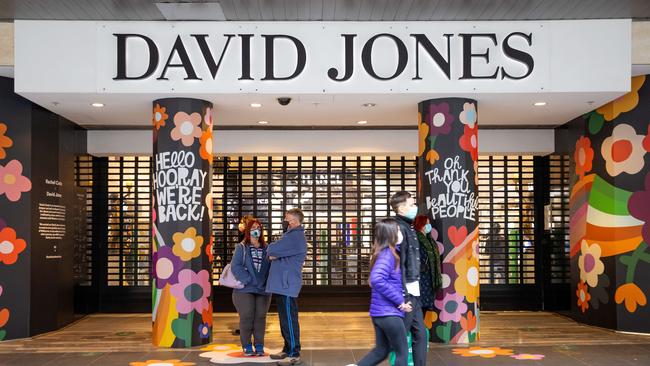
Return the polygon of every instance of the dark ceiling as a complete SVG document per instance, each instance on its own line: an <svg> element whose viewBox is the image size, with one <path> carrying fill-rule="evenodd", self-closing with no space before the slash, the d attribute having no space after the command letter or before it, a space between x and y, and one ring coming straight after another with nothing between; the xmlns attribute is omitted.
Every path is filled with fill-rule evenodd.
<svg viewBox="0 0 650 366"><path fill-rule="evenodd" d="M130 0L0 0L0 20L11 21L17 19L60 20L129 20L133 21L166 20L155 2L182 3L219 2L226 20L239 21L408 21L453 20L459 21L478 20L533 20L615 18L629 18L641 20L650 18L650 0L431 0L427 1L407 0L208 0L199 1Z"/></svg>

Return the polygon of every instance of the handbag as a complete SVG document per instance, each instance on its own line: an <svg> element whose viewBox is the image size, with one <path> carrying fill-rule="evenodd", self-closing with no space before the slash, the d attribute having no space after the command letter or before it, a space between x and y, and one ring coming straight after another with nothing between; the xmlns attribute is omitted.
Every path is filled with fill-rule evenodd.
<svg viewBox="0 0 650 366"><path fill-rule="evenodd" d="M241 289L246 286L239 281L238 281L232 272L231 265L233 263L228 263L224 268L221 274L219 281L219 285L235 289ZM241 243L238 245L242 245L243 257L242 264L245 264L246 250L245 246Z"/></svg>

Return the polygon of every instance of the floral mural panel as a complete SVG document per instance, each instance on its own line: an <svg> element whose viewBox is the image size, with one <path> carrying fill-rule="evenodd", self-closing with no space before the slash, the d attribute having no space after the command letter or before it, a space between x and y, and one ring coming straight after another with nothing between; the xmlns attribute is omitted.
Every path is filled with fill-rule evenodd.
<svg viewBox="0 0 650 366"><path fill-rule="evenodd" d="M572 169L570 203L570 251L572 275L573 316L582 322L624 331L650 332L650 308L647 303L647 297L650 293L650 173L650 86L645 75L632 78L630 92L605 105L570 122L568 143L575 148L570 152Z"/></svg>
<svg viewBox="0 0 650 366"><path fill-rule="evenodd" d="M20 101L13 92L14 87L10 79L0 77L0 98L6 102L0 110L0 342L29 336L29 299L24 290L30 286L31 224L31 204L30 199L32 186L31 143L31 120L29 116L30 106L28 102Z"/></svg>
<svg viewBox="0 0 650 366"><path fill-rule="evenodd" d="M434 302L435 311L427 313L426 319L432 341L456 344L471 343L479 340L479 282L478 237L478 194L477 190L478 128L477 104L475 100L460 98L446 98L423 101L419 104L418 139L419 150L417 195L420 212L427 213L433 226L432 237L438 245L442 263L442 283L436 294Z"/></svg>
<svg viewBox="0 0 650 366"><path fill-rule="evenodd" d="M185 348L211 343L212 338L212 254L211 249L213 244L211 221L212 215L211 185L213 152L212 137L212 104L200 100L177 98L160 99L153 103L154 179L154 190L152 220L152 302L153 344L160 347Z"/></svg>

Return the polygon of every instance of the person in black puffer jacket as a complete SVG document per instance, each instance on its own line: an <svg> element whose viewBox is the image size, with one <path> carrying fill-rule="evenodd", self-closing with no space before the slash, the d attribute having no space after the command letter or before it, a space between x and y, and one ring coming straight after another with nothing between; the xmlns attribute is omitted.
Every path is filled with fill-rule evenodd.
<svg viewBox="0 0 650 366"><path fill-rule="evenodd" d="M418 210L414 199L409 192L401 191L391 196L390 201L391 208L396 213L396 217L403 239L398 248L399 252L402 277L405 298L405 302L410 303L413 310L405 315L404 320L406 331L412 333L412 350L414 366L425 366L427 358L427 340L426 329L421 308L419 283L420 273L420 250L416 232L412 227L413 221L417 215Z"/></svg>

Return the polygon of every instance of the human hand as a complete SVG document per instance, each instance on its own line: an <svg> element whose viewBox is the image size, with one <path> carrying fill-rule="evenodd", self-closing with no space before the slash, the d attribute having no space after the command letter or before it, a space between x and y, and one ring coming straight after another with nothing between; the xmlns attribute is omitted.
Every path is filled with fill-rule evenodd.
<svg viewBox="0 0 650 366"><path fill-rule="evenodd" d="M413 311L412 306L410 302L406 303L402 303L398 308L403 312L408 312L406 313Z"/></svg>
<svg viewBox="0 0 650 366"><path fill-rule="evenodd" d="M269 260L272 261L277 259L277 257L273 256L269 256Z"/></svg>

